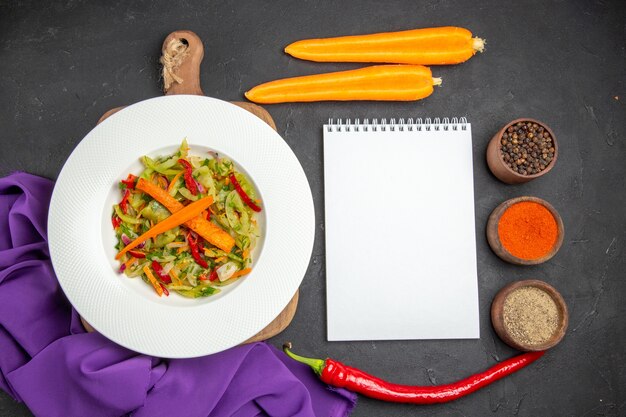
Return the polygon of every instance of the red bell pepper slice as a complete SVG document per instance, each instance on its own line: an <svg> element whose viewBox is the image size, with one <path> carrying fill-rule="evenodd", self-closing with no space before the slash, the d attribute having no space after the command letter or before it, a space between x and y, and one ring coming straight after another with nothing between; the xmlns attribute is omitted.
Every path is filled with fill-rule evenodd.
<svg viewBox="0 0 626 417"><path fill-rule="evenodd" d="M166 286L162 283L159 282L159 286L160 285L162 289L164 294L167 296L169 296L169 291Z"/></svg>
<svg viewBox="0 0 626 417"><path fill-rule="evenodd" d="M171 283L171 279L169 275L164 272L162 267L157 260L153 260L151 264L152 267L155 272L162 281L166 283Z"/></svg>
<svg viewBox="0 0 626 417"><path fill-rule="evenodd" d="M199 246L197 242L191 235L192 234L188 234L187 239L189 244L190 250L194 259L200 266L204 268L208 268L208 263L200 256L200 252L199 252L201 245Z"/></svg>
<svg viewBox="0 0 626 417"><path fill-rule="evenodd" d="M130 196L130 190L126 189L122 199L119 205L124 214L128 213L127 212L127 208L128 200Z"/></svg>
<svg viewBox="0 0 626 417"><path fill-rule="evenodd" d="M137 251L129 250L128 253L129 254L134 257L137 258L146 258L146 257L145 253Z"/></svg>
<svg viewBox="0 0 626 417"><path fill-rule="evenodd" d="M217 268L217 266L211 273L209 277L209 281L212 282L218 279Z"/></svg>
<svg viewBox="0 0 626 417"><path fill-rule="evenodd" d="M234 174L231 173L229 178L234 187L242 199L252 210L256 212L260 212L261 208L253 202L251 198L248 196L239 183Z"/></svg>
<svg viewBox="0 0 626 417"><path fill-rule="evenodd" d="M137 178L135 175L131 174L129 174L126 180L122 180L121 183L125 185L127 189L133 189L135 188L135 184L137 180Z"/></svg>
<svg viewBox="0 0 626 417"><path fill-rule="evenodd" d="M184 159L180 158L177 162L184 167L184 178L186 187L194 196L198 194L198 189L197 184L194 179L192 175L192 167L190 163Z"/></svg>
<svg viewBox="0 0 626 417"><path fill-rule="evenodd" d="M122 221L118 216L113 216L112 219L112 224L115 230L116 229L121 225Z"/></svg>

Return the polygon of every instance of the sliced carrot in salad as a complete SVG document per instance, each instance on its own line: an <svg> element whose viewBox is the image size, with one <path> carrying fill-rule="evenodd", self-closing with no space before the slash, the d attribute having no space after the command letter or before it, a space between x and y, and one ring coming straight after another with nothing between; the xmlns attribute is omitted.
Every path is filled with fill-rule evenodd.
<svg viewBox="0 0 626 417"><path fill-rule="evenodd" d="M199 216L185 222L185 225L212 244L225 251L230 252L235 244L234 238L229 234L214 224ZM185 207L166 191L158 186L143 179L139 179L137 183L136 188L144 192L149 195L161 204L171 212L175 213Z"/></svg>
<svg viewBox="0 0 626 417"><path fill-rule="evenodd" d="M176 285L181 286L182 284L182 282L174 270L173 268L172 270L170 270L169 274L172 279L172 283L173 281Z"/></svg>
<svg viewBox="0 0 626 417"><path fill-rule="evenodd" d="M235 278L249 274L252 270L251 268L246 268L236 272L232 275L230 279Z"/></svg>
<svg viewBox="0 0 626 417"><path fill-rule="evenodd" d="M131 267L137 260L137 258L131 256L124 264L124 269L127 269Z"/></svg>
<svg viewBox="0 0 626 417"><path fill-rule="evenodd" d="M170 183L167 189L168 193L172 191L180 178L180 177L185 173L181 171L181 172L175 175L175 176Z"/></svg>
<svg viewBox="0 0 626 417"><path fill-rule="evenodd" d="M163 289L150 270L147 264L146 266L144 266L143 270L146 275L146 276L155 289L155 290L160 297L164 293Z"/></svg>
<svg viewBox="0 0 626 417"><path fill-rule="evenodd" d="M158 223L143 234L127 245L116 255L116 259L120 259L124 254L138 246L142 243L149 239L176 227L186 222L195 217L213 203L213 198L208 196L190 204L177 211L164 220Z"/></svg>

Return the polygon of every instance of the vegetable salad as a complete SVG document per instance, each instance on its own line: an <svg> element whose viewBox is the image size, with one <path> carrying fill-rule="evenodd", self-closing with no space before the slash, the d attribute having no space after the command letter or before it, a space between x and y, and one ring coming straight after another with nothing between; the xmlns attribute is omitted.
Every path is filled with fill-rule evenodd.
<svg viewBox="0 0 626 417"><path fill-rule="evenodd" d="M206 157L189 155L188 141L184 140L176 153L153 159L147 156L140 158L145 168L138 178L131 174L119 183L122 196L120 202L113 207L112 222L116 235L120 271L130 278L139 277L154 288L159 296L168 296L171 290L190 298L205 297L218 293L221 287L232 283L250 273L252 260L250 255L260 235L256 214L262 210L253 186L243 173L237 171L232 161L215 153L211 153ZM204 198L209 208L187 222L175 222L176 212L191 204ZM177 226L162 232L163 227L152 228L166 219Z"/></svg>

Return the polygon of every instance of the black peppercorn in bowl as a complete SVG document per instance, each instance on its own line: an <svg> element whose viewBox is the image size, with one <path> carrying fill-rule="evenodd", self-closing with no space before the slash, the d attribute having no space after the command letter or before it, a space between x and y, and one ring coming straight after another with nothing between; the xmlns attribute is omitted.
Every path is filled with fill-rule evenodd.
<svg viewBox="0 0 626 417"><path fill-rule="evenodd" d="M496 177L507 184L515 184L528 182L545 174L550 171L556 162L558 154L558 146L553 131L544 123L530 118L522 118L511 121L495 134L489 143L486 155L489 168Z"/></svg>

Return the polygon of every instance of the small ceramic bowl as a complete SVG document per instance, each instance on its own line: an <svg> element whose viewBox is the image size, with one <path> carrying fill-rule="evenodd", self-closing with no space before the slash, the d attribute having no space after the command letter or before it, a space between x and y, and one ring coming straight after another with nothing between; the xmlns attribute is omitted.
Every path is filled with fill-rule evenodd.
<svg viewBox="0 0 626 417"><path fill-rule="evenodd" d="M545 282L537 280L522 280L507 285L499 291L492 302L491 313L492 324L497 334L505 343L514 348L521 351L543 351L555 346L563 339L568 326L569 316L566 304L563 298L557 290ZM554 301L557 307L559 316L557 328L550 338L541 344L525 344L521 341L517 340L508 332L504 323L504 307L505 301L509 294L522 287L533 287L543 291L549 295Z"/></svg>
<svg viewBox="0 0 626 417"><path fill-rule="evenodd" d="M556 163L558 155L558 147L556 138L553 132L545 123L529 118L520 118L510 122L500 129L492 138L487 147L486 157L489 168L494 175L503 182L510 184L514 184L525 183L548 173ZM512 170L505 162L502 155L501 146L502 135L509 127L514 125L519 122L528 122L535 123L541 126L550 134L554 148L554 154L553 158L543 171L530 175L523 175Z"/></svg>
<svg viewBox="0 0 626 417"><path fill-rule="evenodd" d="M507 200L502 203L493 210L488 220L486 230L487 239L490 246L494 253L503 260L516 265L536 265L545 262L553 257L558 251L562 245L564 234L564 227L562 219L554 207L546 201L537 197L527 196L523 196ZM524 259L513 255L503 246L500 240L498 232L498 224L503 213L514 204L527 201L534 202L543 205L553 216L557 224L557 239L551 250L545 255L541 257L533 259Z"/></svg>

